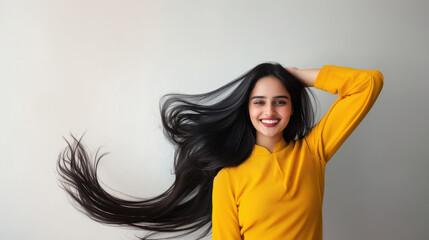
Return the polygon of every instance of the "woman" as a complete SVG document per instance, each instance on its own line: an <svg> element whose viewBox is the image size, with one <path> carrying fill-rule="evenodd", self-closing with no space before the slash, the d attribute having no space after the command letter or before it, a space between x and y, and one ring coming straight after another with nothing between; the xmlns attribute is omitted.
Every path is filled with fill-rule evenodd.
<svg viewBox="0 0 429 240"><path fill-rule="evenodd" d="M63 151L58 160L58 166L64 188L90 217L102 223L127 225L157 232L174 232L185 231L184 235L206 226L205 236L212 228L212 239L322 239L322 208L325 165L372 107L383 85L383 76L378 70L363 70L327 65L320 69L308 69L284 68L276 63L262 63L232 82L212 92L196 95L169 94L164 97L161 106L161 113L165 136L176 146L175 157L175 182L165 193L151 199L131 200L120 199L104 191L97 182L96 167L101 157L95 160L93 166L81 142L74 137L75 142ZM326 115L313 128L313 112L308 87L313 87L340 95Z"/></svg>

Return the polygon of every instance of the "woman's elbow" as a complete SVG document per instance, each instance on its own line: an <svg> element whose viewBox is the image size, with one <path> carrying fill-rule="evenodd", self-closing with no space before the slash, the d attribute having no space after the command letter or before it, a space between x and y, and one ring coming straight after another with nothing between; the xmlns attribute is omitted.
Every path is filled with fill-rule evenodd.
<svg viewBox="0 0 429 240"><path fill-rule="evenodd" d="M382 73L380 71L376 70L367 70L368 75L370 76L368 78L371 82L372 87L373 85L373 91L374 89L376 93L377 91L377 96L379 92L380 93L383 87L384 83L384 77Z"/></svg>

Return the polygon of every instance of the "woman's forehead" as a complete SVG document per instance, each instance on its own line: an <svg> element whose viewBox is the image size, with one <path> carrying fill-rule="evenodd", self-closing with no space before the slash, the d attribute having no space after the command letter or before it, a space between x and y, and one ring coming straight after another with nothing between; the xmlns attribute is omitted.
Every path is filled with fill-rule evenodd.
<svg viewBox="0 0 429 240"><path fill-rule="evenodd" d="M279 79L273 76L267 76L260 78L256 83L250 95L252 96L259 95L267 97L284 95L289 96L289 93Z"/></svg>

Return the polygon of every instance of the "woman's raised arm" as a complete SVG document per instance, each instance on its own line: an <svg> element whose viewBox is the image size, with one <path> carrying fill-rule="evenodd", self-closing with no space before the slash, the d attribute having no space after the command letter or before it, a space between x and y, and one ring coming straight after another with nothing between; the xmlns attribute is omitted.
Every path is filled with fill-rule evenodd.
<svg viewBox="0 0 429 240"><path fill-rule="evenodd" d="M307 142L319 159L325 163L330 159L363 119L369 111L375 102L382 88L384 81L383 75L377 70L364 70L337 66L329 65L324 65L313 82L312 79L317 70L299 71L297 71L308 85L314 84L314 87L334 94L339 94L338 99L334 102L329 110L314 128L310 132L306 138Z"/></svg>

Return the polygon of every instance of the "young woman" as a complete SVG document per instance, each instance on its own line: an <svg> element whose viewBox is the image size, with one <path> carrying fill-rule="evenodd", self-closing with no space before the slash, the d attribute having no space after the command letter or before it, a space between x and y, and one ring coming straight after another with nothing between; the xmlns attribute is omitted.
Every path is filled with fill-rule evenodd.
<svg viewBox="0 0 429 240"><path fill-rule="evenodd" d="M148 199L124 200L107 193L98 183L96 172L98 162L103 155L91 161L80 140L76 139L58 157L58 168L64 188L74 199L86 214L99 222L131 226L155 232L180 232L184 235L206 226L205 236L212 228L212 239L322 239L322 211L325 165L370 110L382 88L383 76L378 70L361 70L325 64L322 69L310 69L284 68L276 63L262 63L223 87L208 93L196 95L170 94L164 97L160 108L165 135L175 146L175 183L161 195ZM313 87L340 95L325 116L314 127L314 115L308 87ZM141 238L147 240L151 235Z"/></svg>

